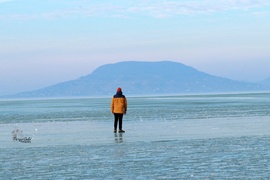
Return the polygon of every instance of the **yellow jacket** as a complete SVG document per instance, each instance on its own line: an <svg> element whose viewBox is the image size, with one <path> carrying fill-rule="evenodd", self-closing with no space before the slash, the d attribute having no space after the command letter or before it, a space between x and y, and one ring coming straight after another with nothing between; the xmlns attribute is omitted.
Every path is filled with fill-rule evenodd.
<svg viewBox="0 0 270 180"><path fill-rule="evenodd" d="M124 95L122 95L122 93L117 92L117 94L113 96L111 103L111 111L112 113L116 113L125 114L127 110L127 101Z"/></svg>

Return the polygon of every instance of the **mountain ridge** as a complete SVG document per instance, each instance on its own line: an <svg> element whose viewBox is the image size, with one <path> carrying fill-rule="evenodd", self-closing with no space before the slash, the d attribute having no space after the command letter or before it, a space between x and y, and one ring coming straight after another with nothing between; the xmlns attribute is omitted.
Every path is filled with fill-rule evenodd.
<svg viewBox="0 0 270 180"><path fill-rule="evenodd" d="M111 95L115 93L117 87L122 87L124 93L136 95L143 94L169 94L204 93L231 92L254 91L269 90L269 88L261 84L242 82L212 75L200 71L190 66L184 65L184 64L171 61L144 62L138 61L127 61L110 64L107 64L99 67L89 74L76 79L60 83L34 91L20 93L9 97L56 97L79 96Z"/></svg>
<svg viewBox="0 0 270 180"><path fill-rule="evenodd" d="M259 82L260 84L269 85L270 85L270 77L267 78Z"/></svg>

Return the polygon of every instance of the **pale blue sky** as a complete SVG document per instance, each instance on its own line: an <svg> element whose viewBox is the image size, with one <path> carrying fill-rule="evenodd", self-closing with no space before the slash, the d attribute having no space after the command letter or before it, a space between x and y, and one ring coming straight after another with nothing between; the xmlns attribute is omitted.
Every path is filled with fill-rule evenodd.
<svg viewBox="0 0 270 180"><path fill-rule="evenodd" d="M90 73L96 68L104 64L130 60L151 61L170 60L186 64L207 73L236 80L253 81L258 81L270 76L270 0L264 0L130 0L44 0L0 0L0 95L38 89L46 86L80 77Z"/></svg>

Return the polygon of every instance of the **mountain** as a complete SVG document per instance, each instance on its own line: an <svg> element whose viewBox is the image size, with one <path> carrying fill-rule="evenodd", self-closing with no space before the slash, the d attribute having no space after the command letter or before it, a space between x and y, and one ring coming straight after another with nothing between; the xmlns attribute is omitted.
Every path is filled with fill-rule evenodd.
<svg viewBox="0 0 270 180"><path fill-rule="evenodd" d="M38 90L34 91L20 93L12 97L55 97L80 96L113 95L118 87L121 87L124 93L129 95L166 94L200 93L221 92L252 91L265 90L262 85L237 81L211 75L197 70L189 66L179 63L169 61L151 62L144 62L131 61L127 62L122 62L104 65L98 68L88 75L77 79L61 83Z"/></svg>
<svg viewBox="0 0 270 180"><path fill-rule="evenodd" d="M264 80L259 82L260 84L269 85L270 87L270 77L269 77L265 79Z"/></svg>

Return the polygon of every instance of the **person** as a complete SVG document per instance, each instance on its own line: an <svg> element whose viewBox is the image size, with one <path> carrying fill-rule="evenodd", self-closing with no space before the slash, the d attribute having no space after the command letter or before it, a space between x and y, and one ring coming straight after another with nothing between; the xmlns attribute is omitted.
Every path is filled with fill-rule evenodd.
<svg viewBox="0 0 270 180"><path fill-rule="evenodd" d="M111 111L114 115L114 133L118 132L117 131L117 127L118 123L119 120L119 133L123 133L125 132L122 128L123 113L124 114L126 114L127 110L127 101L125 96L123 95L122 90L120 87L117 90L116 94L113 97L111 103Z"/></svg>

